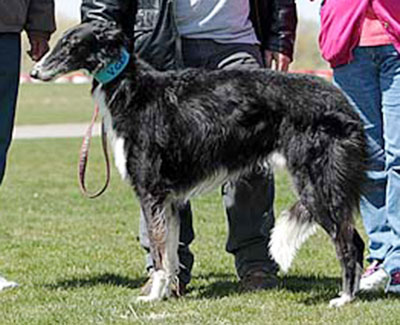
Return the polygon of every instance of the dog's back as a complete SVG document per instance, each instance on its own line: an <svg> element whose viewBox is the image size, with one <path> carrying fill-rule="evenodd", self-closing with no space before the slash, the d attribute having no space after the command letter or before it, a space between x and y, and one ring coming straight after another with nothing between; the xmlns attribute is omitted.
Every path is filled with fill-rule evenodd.
<svg viewBox="0 0 400 325"><path fill-rule="evenodd" d="M315 157L324 152L331 157L342 151L332 145L348 141L355 142L355 148L364 148L363 132L359 117L354 113L343 94L333 86L321 79L304 75L294 75L275 72L262 69L248 70L207 71L190 69L177 73L158 73L147 67L142 71L136 71L133 83L135 89L125 89L133 94L129 102L119 103L115 102L115 110L124 109L124 123L116 126L120 128L124 125L132 131L126 132L131 137L131 141L136 143L140 131L140 139L146 138L140 151L152 150L150 157L156 157L162 161L161 177L179 188L173 190L183 191L224 169L230 174L262 161L274 150L280 151L287 159L289 168L297 169L314 162L314 158L305 152L314 152ZM363 175L364 166L352 166L346 173L355 170L359 175ZM362 162L365 156L363 152L351 153ZM346 166L341 166L342 171L346 170Z"/></svg>

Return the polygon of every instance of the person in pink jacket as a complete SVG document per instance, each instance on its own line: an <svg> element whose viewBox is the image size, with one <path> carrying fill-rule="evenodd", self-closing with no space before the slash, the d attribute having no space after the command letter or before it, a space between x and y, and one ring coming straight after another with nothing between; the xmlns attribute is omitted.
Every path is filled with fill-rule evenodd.
<svg viewBox="0 0 400 325"><path fill-rule="evenodd" d="M365 270L360 283L360 290L373 290L384 289L388 292L400 293L400 89L400 0L324 0L321 9L321 28L319 41L322 55L330 64L333 69L334 82L348 97L355 109L360 115L364 123L369 149L368 173L365 191L360 203L360 208L363 221L369 240L369 267Z"/></svg>

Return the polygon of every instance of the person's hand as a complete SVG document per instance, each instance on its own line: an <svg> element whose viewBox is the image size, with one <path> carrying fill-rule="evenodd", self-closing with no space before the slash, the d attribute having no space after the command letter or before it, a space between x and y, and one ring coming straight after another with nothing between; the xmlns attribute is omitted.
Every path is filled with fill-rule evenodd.
<svg viewBox="0 0 400 325"><path fill-rule="evenodd" d="M33 61L38 61L48 52L49 48L48 40L50 35L48 33L36 31L30 31L29 33L28 31L28 36L30 44L31 49L27 52Z"/></svg>
<svg viewBox="0 0 400 325"><path fill-rule="evenodd" d="M291 62L291 59L286 55L278 52L268 51L270 50L265 50L264 54L265 64L266 62L266 67L269 68L280 71L288 71L289 66Z"/></svg>

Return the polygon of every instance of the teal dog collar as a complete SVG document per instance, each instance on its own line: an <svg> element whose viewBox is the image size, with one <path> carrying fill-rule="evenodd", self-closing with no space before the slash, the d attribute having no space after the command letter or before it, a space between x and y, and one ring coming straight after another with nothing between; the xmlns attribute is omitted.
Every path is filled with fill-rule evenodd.
<svg viewBox="0 0 400 325"><path fill-rule="evenodd" d="M111 81L117 77L125 68L129 62L130 56L130 55L125 48L122 48L120 55L117 59L99 71L94 75L94 78L99 82L103 84L105 84Z"/></svg>

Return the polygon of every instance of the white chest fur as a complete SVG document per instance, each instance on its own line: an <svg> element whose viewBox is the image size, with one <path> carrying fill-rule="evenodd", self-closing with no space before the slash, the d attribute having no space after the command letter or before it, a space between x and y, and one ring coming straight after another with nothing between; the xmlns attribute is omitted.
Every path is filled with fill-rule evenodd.
<svg viewBox="0 0 400 325"><path fill-rule="evenodd" d="M123 180L127 180L128 176L127 171L127 157L125 149L125 139L117 134L113 128L112 117L109 110L105 99L105 95L100 84L93 93L93 97L95 101L99 106L100 113L103 118L104 127L106 132L113 151L114 158L115 164Z"/></svg>

